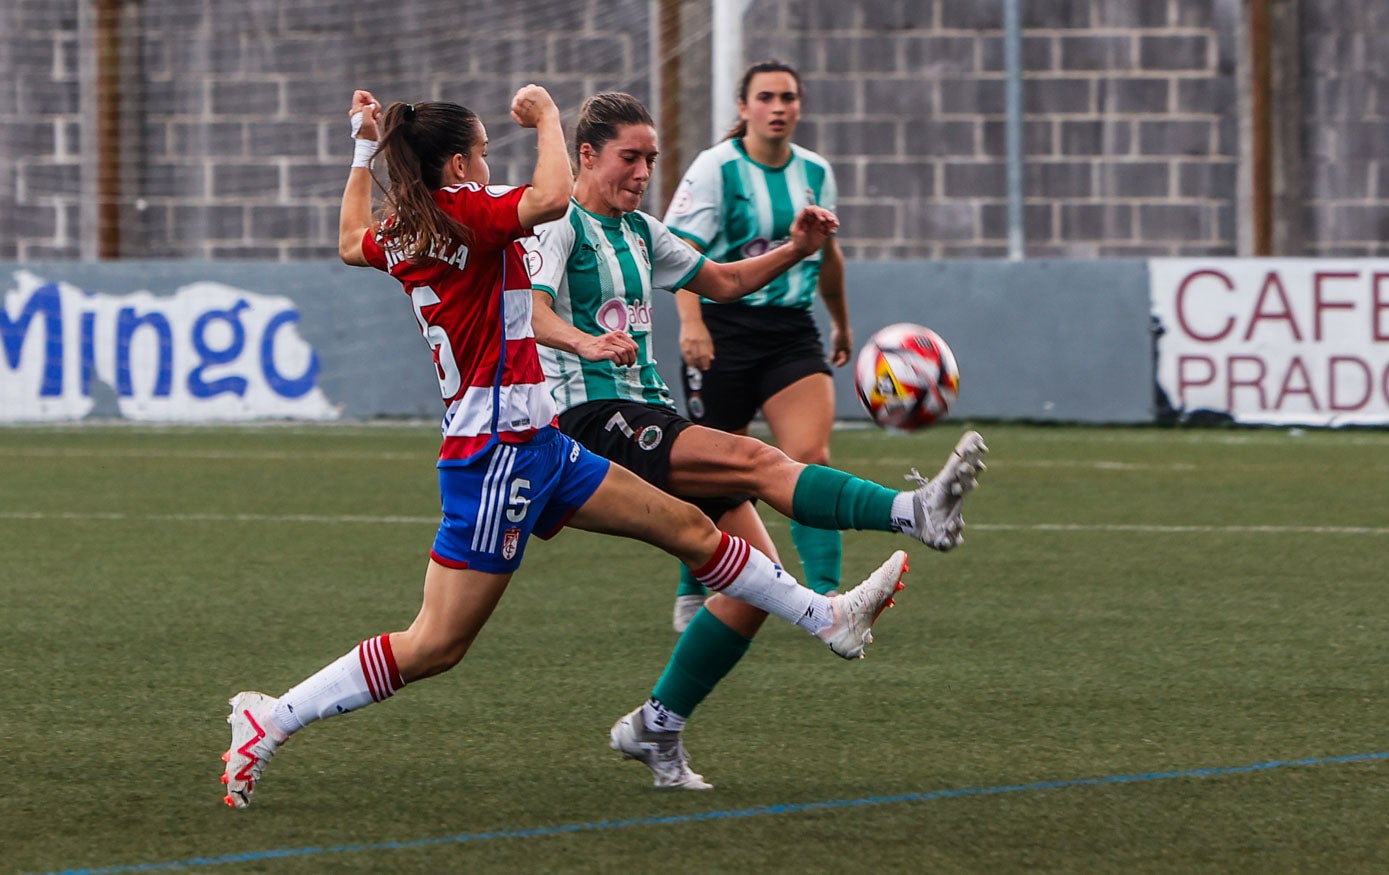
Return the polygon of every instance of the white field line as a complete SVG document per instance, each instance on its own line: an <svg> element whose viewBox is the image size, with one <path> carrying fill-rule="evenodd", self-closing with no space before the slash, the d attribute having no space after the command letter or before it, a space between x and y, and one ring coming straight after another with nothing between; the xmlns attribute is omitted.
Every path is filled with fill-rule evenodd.
<svg viewBox="0 0 1389 875"><path fill-rule="evenodd" d="M239 523L294 523L320 525L438 525L439 516L379 515L221 513L171 513L167 514L112 512L26 511L0 511L0 521L192 522ZM969 532L1122 533L1147 534L1236 534L1389 536L1389 527L1349 526L1227 525L1085 524L1041 523L1035 524L981 523L968 525Z"/></svg>
<svg viewBox="0 0 1389 875"><path fill-rule="evenodd" d="M21 511L0 511L0 520L27 521L165 522L271 523L344 524L404 524L408 525L423 524L438 525L440 516L300 514L216 513L171 513L167 514L112 512Z"/></svg>
<svg viewBox="0 0 1389 875"><path fill-rule="evenodd" d="M1339 526L1236 525L1223 526L1205 525L1098 524L985 524L968 524L968 531L1031 532L1065 533L1082 532L1158 534L1238 534L1355 535L1389 535L1389 527Z"/></svg>
<svg viewBox="0 0 1389 875"><path fill-rule="evenodd" d="M0 457L74 459L160 459L282 461L310 462L319 460L336 461L414 461L426 466L433 460L429 452L391 451L317 450L284 451L268 450L200 450L167 448L119 449L28 447L0 448ZM1196 471L1200 466L1181 462L1157 464L1102 460L1007 460L1000 464L1010 468L1076 469L1114 471ZM921 461L904 458L876 459L880 463L893 464L906 468L920 465Z"/></svg>
<svg viewBox="0 0 1389 875"><path fill-rule="evenodd" d="M277 451L273 450L197 450L166 448L132 449L106 449L31 447L0 448L0 457L78 459L174 459L209 460L287 461L304 462L323 460L415 461L425 467L433 461L429 452L328 450Z"/></svg>

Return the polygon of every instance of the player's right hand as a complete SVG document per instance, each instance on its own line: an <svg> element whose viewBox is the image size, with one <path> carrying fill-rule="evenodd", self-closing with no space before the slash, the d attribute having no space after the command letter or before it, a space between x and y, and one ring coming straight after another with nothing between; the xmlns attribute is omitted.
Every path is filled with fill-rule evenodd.
<svg viewBox="0 0 1389 875"><path fill-rule="evenodd" d="M711 333L703 322L682 321L679 339L680 350L685 364L698 370L703 371L708 369L714 357L714 346Z"/></svg>
<svg viewBox="0 0 1389 875"><path fill-rule="evenodd" d="M511 115L518 125L525 128L536 128L546 114L552 112L558 115L558 109L552 97L545 88L534 84L528 84L517 91L511 106Z"/></svg>
<svg viewBox="0 0 1389 875"><path fill-rule="evenodd" d="M365 90L355 90L353 96L349 116L352 123L352 135L354 139L377 140L379 136L379 124L381 113L381 106L372 93Z"/></svg>

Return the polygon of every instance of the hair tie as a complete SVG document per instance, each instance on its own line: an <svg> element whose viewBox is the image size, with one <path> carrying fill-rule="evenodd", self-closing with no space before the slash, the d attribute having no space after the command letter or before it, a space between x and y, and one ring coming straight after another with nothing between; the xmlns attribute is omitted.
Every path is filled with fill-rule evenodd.
<svg viewBox="0 0 1389 875"><path fill-rule="evenodd" d="M406 103L404 110L404 117L406 121L412 121L415 119L416 113L415 107L413 103Z"/></svg>

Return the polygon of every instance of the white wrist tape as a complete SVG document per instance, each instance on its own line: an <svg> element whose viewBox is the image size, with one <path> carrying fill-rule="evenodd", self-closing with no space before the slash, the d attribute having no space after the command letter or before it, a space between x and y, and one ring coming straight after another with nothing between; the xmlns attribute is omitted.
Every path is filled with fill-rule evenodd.
<svg viewBox="0 0 1389 875"><path fill-rule="evenodd" d="M356 168L370 168L372 160L377 149L377 142L372 140L354 139L354 155L351 167Z"/></svg>

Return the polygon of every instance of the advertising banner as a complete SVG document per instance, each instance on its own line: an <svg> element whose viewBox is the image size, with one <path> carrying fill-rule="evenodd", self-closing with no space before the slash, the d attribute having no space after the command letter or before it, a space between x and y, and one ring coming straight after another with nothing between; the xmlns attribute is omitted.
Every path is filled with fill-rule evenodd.
<svg viewBox="0 0 1389 875"><path fill-rule="evenodd" d="M299 308L289 298L217 281L191 281L164 295L141 290L124 293L97 292L21 269L7 274L0 291L0 422L63 421L101 415L148 422L209 422L274 418L322 420L338 418L339 410L319 387L319 353L298 334Z"/></svg>
<svg viewBox="0 0 1389 875"><path fill-rule="evenodd" d="M1157 332L1157 383L1173 411L1178 417L1216 416L1247 424L1378 425L1389 423L1389 261L1362 259L1231 259L1154 259L1150 264L1152 304Z"/></svg>

